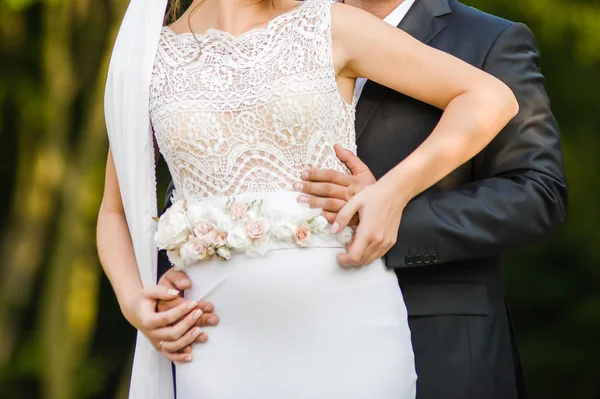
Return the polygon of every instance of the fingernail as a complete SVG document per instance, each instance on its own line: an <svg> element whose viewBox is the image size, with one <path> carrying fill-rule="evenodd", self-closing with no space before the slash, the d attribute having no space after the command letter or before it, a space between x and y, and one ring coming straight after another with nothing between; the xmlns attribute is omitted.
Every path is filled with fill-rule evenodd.
<svg viewBox="0 0 600 399"><path fill-rule="evenodd" d="M303 171L301 174L301 178L305 180L308 179L308 173L307 171Z"/></svg>
<svg viewBox="0 0 600 399"><path fill-rule="evenodd" d="M301 192L303 188L303 184L301 183L294 183L293 186L294 190L297 190L295 191Z"/></svg>
<svg viewBox="0 0 600 399"><path fill-rule="evenodd" d="M194 312L193 317L196 320L200 318L202 316L203 312L200 310L198 310Z"/></svg>
<svg viewBox="0 0 600 399"><path fill-rule="evenodd" d="M167 292L169 295L178 295L179 293L179 291L174 289L168 289Z"/></svg>
<svg viewBox="0 0 600 399"><path fill-rule="evenodd" d="M180 280L176 283L178 283L178 285L181 285L179 286L186 284L186 280Z"/></svg>
<svg viewBox="0 0 600 399"><path fill-rule="evenodd" d="M297 200L300 203L308 203L308 197L304 196L299 196Z"/></svg>
<svg viewBox="0 0 600 399"><path fill-rule="evenodd" d="M336 222L334 222L331 227L331 232L332 234L336 234L338 230L339 226L340 225Z"/></svg>
<svg viewBox="0 0 600 399"><path fill-rule="evenodd" d="M206 342L208 338L209 337L205 334L201 334L199 338L199 341L202 342Z"/></svg>
<svg viewBox="0 0 600 399"><path fill-rule="evenodd" d="M190 356L186 356L184 360L187 362L191 362L192 361L192 357Z"/></svg>
<svg viewBox="0 0 600 399"><path fill-rule="evenodd" d="M206 305L203 310L206 312L211 312L211 310L212 310L210 305Z"/></svg>
<svg viewBox="0 0 600 399"><path fill-rule="evenodd" d="M201 333L202 331L200 329L196 328L193 332L192 334L193 338L197 338Z"/></svg>
<svg viewBox="0 0 600 399"><path fill-rule="evenodd" d="M188 309L192 309L196 307L198 303L195 301L193 301L189 303L187 307Z"/></svg>
<svg viewBox="0 0 600 399"><path fill-rule="evenodd" d="M217 324L217 318L213 316L212 316L207 319L207 323L210 325L214 325L213 326Z"/></svg>

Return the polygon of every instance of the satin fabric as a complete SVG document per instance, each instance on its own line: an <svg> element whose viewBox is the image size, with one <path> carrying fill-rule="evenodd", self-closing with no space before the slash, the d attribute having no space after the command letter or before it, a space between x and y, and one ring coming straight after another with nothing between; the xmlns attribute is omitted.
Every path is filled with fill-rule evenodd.
<svg viewBox="0 0 600 399"><path fill-rule="evenodd" d="M156 215L156 192L153 142L149 120L149 84L167 4L167 0L131 0L116 39L109 68L105 93L105 116L109 140L119 182L125 212L139 270L144 286L155 284L157 251L154 241L155 223L152 218ZM170 399L174 398L172 375L170 362L161 356L142 334L138 333L132 370L129 399Z"/></svg>

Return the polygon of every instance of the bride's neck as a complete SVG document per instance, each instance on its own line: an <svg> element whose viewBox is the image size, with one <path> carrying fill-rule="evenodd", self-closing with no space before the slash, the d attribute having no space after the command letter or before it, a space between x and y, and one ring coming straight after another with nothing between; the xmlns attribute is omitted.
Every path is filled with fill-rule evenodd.
<svg viewBox="0 0 600 399"><path fill-rule="evenodd" d="M286 11L294 6L295 0L194 0L188 11L198 8L193 14L190 22L194 31L199 32L203 32L210 28L214 28L225 31L236 35L265 23L276 15Z"/></svg>

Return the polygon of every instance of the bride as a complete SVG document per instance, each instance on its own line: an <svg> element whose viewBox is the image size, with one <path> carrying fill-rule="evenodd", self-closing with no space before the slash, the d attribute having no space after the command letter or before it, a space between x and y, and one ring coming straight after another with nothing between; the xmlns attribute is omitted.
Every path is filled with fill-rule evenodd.
<svg viewBox="0 0 600 399"><path fill-rule="evenodd" d="M208 341L175 368L178 399L277 398L414 399L416 376L405 307L394 273L387 270L380 258L394 242L405 204L480 151L518 111L515 98L503 83L475 68L427 46L359 9L325 0L196 0L173 25L161 27L167 0L132 0L117 38L108 75L105 106L109 145L104 195L98 219L98 249L103 268L110 279L124 315L143 334L138 335L130 392L131 399L173 398L170 363L157 352L175 320L192 318L193 309L181 307L159 319L154 312L157 247L167 249L175 266L186 271L194 285L185 297L217 303L221 322ZM298 205L292 185L306 168L347 171L334 154L334 143L355 151L353 86L356 78L363 76L446 111L428 139L410 156L347 204L331 227L309 209ZM166 160L176 188L175 205L156 224L155 143ZM345 270L335 260L346 245L365 267ZM353 236L346 224L358 212L360 222Z"/></svg>

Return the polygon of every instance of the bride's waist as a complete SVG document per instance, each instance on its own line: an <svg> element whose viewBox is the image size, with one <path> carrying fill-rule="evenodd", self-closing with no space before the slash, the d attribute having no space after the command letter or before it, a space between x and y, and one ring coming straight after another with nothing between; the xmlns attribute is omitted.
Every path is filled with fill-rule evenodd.
<svg viewBox="0 0 600 399"><path fill-rule="evenodd" d="M251 256L263 256L274 250L313 248L340 248L348 244L352 239L353 231L348 227L335 234L331 234L331 226L321 214L321 209L313 209L297 202L298 193L290 191L278 191L276 192L251 192L231 197L214 197L206 199L197 199L174 194L173 205L159 220L158 229L155 239L159 248L166 249L170 259L177 267L186 268L191 265L202 264L216 257L225 260L244 254Z"/></svg>
<svg viewBox="0 0 600 399"><path fill-rule="evenodd" d="M229 232L242 226L248 235L260 235L263 239L257 241L265 243L269 250L294 249L300 249L306 247L344 247L351 237L346 234L336 235L330 233L332 227L321 214L322 210L310 208L307 204L297 203L298 193L293 191L276 191L272 192L250 192L228 197L213 197L205 199L186 198L189 207L198 209L197 213L204 213L214 220L221 221L222 228Z"/></svg>

